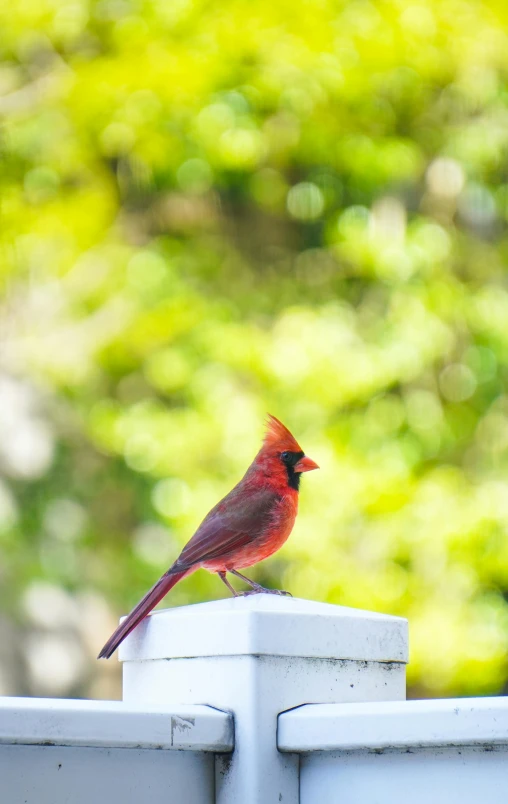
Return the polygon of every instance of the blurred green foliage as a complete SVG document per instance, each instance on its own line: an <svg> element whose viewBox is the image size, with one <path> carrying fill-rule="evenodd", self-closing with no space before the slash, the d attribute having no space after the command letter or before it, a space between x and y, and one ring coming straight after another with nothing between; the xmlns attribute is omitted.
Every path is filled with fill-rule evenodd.
<svg viewBox="0 0 508 804"><path fill-rule="evenodd" d="M168 565L212 504L238 480L258 448L266 410L283 419L322 469L302 483L300 516L284 551L253 572L257 580L289 588L296 595L409 616L412 648L409 676L414 695L500 693L507 682L508 586L508 283L508 8L505 3L444 0L257 1L123 0L3 0L0 4L0 601L4 614L3 688L14 693L107 694L93 658L120 612L125 612ZM221 582L201 571L177 587L165 603L176 605L223 595Z"/></svg>

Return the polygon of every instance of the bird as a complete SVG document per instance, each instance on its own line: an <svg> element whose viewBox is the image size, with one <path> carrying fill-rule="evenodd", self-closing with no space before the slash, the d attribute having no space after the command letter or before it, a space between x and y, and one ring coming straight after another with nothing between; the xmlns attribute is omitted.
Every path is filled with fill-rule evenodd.
<svg viewBox="0 0 508 804"><path fill-rule="evenodd" d="M243 477L233 489L211 509L176 560L121 623L99 653L98 658L110 658L120 644L127 636L180 580L201 568L217 574L233 596L263 593L288 595L284 590L267 589L238 572L267 558L281 548L291 534L297 513L301 474L319 468L316 462L306 456L295 438L282 422L268 413L266 431L262 446ZM249 592L238 593L227 579L227 572L247 583L251 588Z"/></svg>

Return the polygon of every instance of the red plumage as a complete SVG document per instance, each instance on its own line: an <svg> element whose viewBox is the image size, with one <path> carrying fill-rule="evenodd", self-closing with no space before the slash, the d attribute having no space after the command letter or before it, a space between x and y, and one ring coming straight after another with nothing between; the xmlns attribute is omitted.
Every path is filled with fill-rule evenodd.
<svg viewBox="0 0 508 804"><path fill-rule="evenodd" d="M247 581L255 592L269 592L281 594L278 590L266 590L238 573L239 569L248 567L270 556L282 546L290 534L297 514L300 473L318 468L317 464L305 455L291 433L278 419L270 415L268 419L267 430L262 446L243 478L207 515L176 561L122 622L100 652L99 658L109 658L123 640L155 606L179 580L201 567L218 574L232 593L237 594L226 579L226 572L230 572Z"/></svg>

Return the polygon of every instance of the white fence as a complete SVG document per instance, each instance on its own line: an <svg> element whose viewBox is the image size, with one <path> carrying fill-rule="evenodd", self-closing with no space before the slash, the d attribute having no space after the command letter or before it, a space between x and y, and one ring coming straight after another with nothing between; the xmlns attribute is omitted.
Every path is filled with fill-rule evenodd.
<svg viewBox="0 0 508 804"><path fill-rule="evenodd" d="M149 800L153 804L176 802L202 804L214 802L214 753L233 751L233 720L231 716L206 706L175 707L168 711L146 707L140 710L118 702L69 701L6 698L0 700L0 801L4 804L88 804L92 802L119 802L133 804Z"/></svg>
<svg viewBox="0 0 508 804"><path fill-rule="evenodd" d="M504 698L405 702L405 664L407 660L407 623L401 619L305 601L262 595L169 610L155 614L137 629L121 649L124 674L124 702L109 702L0 699L0 804L100 804L119 800L123 804L209 804L408 804L472 804L482 800L494 804L508 802L508 702Z"/></svg>
<svg viewBox="0 0 508 804"><path fill-rule="evenodd" d="M508 700L495 698L429 701L418 701L359 704L307 705L279 716L278 750L300 754L300 804L408 804L469 804L480 802L499 804L508 801Z"/></svg>

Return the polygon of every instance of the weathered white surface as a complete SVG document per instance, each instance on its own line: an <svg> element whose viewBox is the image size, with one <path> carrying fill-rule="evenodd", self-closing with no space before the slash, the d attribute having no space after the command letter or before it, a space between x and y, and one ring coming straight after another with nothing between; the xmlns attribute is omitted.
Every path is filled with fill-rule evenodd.
<svg viewBox="0 0 508 804"><path fill-rule="evenodd" d="M430 749L391 751L379 754L362 752L319 752L301 756L300 804L505 804L508 800L508 751L500 749L466 748Z"/></svg>
<svg viewBox="0 0 508 804"><path fill-rule="evenodd" d="M508 797L508 700L497 698L378 703L304 706L295 711L283 713L279 718L278 743L282 751L301 752L301 804L405 804L409 801L413 804L506 804Z"/></svg>
<svg viewBox="0 0 508 804"><path fill-rule="evenodd" d="M0 804L213 804L215 799L214 786L214 762L212 754L178 751L61 747L26 745L0 745Z"/></svg>
<svg viewBox="0 0 508 804"><path fill-rule="evenodd" d="M172 749L213 752L233 751L233 716L206 706L174 706L169 710L162 707L145 707L141 710L119 702L20 698L0 698L0 744L29 744L90 747L161 749Z"/></svg>
<svg viewBox="0 0 508 804"><path fill-rule="evenodd" d="M475 699L456 699L326 705L308 705L280 715L278 725L278 742L279 750L291 752L302 752L363 749L376 751L381 749L456 746L472 746L508 744L508 698L479 698Z"/></svg>
<svg viewBox="0 0 508 804"><path fill-rule="evenodd" d="M0 804L111 804L112 800L127 804L205 804L214 802L214 758L210 752L232 751L233 745L233 720L230 715L205 706L144 707L140 710L120 702L0 698Z"/></svg>
<svg viewBox="0 0 508 804"><path fill-rule="evenodd" d="M294 598L266 594L220 600L212 602L158 611L143 622L119 648L120 661L138 661L141 653L144 659L176 658L241 655L272 655L293 657L332 658L388 662L407 662L407 621L401 618Z"/></svg>
<svg viewBox="0 0 508 804"><path fill-rule="evenodd" d="M282 711L309 702L388 700L404 699L405 693L406 624L404 620L305 601L265 595L259 595L155 613L126 642L120 657L124 660L124 701L138 705L202 703L235 713L235 750L231 756L218 758L216 765L217 804L297 804L299 800L298 756L278 752L276 744L277 715Z"/></svg>

